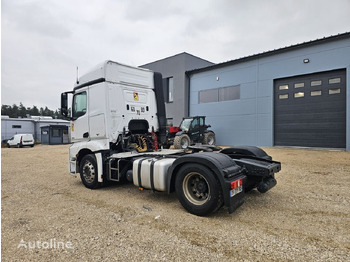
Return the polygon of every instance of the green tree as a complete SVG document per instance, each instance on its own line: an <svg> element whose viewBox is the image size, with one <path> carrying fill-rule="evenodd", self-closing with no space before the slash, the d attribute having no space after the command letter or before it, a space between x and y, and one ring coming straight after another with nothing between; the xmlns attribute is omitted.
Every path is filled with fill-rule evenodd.
<svg viewBox="0 0 350 262"><path fill-rule="evenodd" d="M32 116L50 116L53 118L69 120L69 118L63 117L60 112L60 109L52 110L50 110L47 106L44 108L42 107L41 106L39 110L38 107L34 105L33 106L32 108L28 107L25 107L21 102L19 106L15 104L11 105L13 106L7 105L2 105L1 108L1 115L6 115L10 117L11 118L26 117L27 113L28 114Z"/></svg>
<svg viewBox="0 0 350 262"><path fill-rule="evenodd" d="M11 113L10 117L14 118L18 118L19 114L19 107L15 104L13 104L11 109Z"/></svg>
<svg viewBox="0 0 350 262"><path fill-rule="evenodd" d="M10 116L11 112L11 106L7 105L2 105L1 110L1 115L3 115Z"/></svg>
<svg viewBox="0 0 350 262"><path fill-rule="evenodd" d="M23 117L21 118L25 118L26 117L27 111L26 107L21 103L23 102L20 102L20 104L18 108L18 116Z"/></svg>
<svg viewBox="0 0 350 262"><path fill-rule="evenodd" d="M32 116L40 116L40 113L38 108L37 108L34 104L32 108L30 108L29 114Z"/></svg>

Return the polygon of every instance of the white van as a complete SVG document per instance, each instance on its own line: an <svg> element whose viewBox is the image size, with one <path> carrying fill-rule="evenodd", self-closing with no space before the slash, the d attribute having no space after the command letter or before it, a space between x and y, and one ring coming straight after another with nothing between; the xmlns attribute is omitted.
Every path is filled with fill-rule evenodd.
<svg viewBox="0 0 350 262"><path fill-rule="evenodd" d="M34 145L34 139L32 134L17 134L12 137L12 138L7 141L7 146L9 147L14 146L18 147L29 146L33 147Z"/></svg>

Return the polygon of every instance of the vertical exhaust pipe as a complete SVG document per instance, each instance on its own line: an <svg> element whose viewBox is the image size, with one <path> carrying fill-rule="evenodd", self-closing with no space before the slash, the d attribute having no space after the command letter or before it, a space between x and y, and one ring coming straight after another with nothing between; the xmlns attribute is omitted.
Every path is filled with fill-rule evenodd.
<svg viewBox="0 0 350 262"><path fill-rule="evenodd" d="M161 144L165 143L166 141L166 116L165 103L163 89L163 81L161 73L155 72L154 73L154 90L156 98L157 108L157 115L159 126L159 132L158 139Z"/></svg>

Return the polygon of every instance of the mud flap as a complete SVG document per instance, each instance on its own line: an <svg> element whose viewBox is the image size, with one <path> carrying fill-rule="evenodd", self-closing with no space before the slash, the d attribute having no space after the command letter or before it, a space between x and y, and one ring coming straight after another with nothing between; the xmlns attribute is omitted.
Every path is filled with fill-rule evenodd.
<svg viewBox="0 0 350 262"><path fill-rule="evenodd" d="M226 182L225 191L224 189L225 206L227 206L230 214L234 212L237 208L241 206L244 202L245 191L244 188L246 181L246 176L242 176L236 177L229 182Z"/></svg>
<svg viewBox="0 0 350 262"><path fill-rule="evenodd" d="M98 182L103 182L103 168L102 153L96 153L95 155L96 159L98 174Z"/></svg>

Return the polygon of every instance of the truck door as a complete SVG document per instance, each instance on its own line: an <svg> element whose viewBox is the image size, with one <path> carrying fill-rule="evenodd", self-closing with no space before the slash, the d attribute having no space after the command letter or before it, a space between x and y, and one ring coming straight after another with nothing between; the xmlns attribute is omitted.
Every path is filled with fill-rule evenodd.
<svg viewBox="0 0 350 262"><path fill-rule="evenodd" d="M82 91L84 92L77 93L74 95L73 100L72 113L71 134L72 142L74 142L88 140L89 136L89 124L88 120L89 120L87 112L87 91Z"/></svg>

